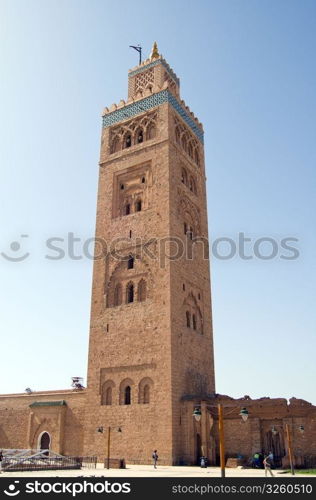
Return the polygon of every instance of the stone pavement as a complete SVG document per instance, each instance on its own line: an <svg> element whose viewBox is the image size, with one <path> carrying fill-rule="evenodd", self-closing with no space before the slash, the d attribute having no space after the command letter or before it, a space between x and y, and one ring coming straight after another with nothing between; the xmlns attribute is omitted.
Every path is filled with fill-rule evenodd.
<svg viewBox="0 0 316 500"><path fill-rule="evenodd" d="M80 470L69 470L22 472L3 472L0 477L62 477L115 477L177 477L181 478L198 477L203 477L210 479L213 477L221 477L220 467L210 467L203 469L199 467L179 466L160 466L156 469L149 465L127 465L127 469L104 469L103 464L97 464L97 469L83 468ZM264 469L253 469L231 468L226 470L226 477L265 477ZM273 472L276 478L292 478L290 473L284 473L280 470L274 470ZM308 477L315 480L316 476L300 474L294 477Z"/></svg>

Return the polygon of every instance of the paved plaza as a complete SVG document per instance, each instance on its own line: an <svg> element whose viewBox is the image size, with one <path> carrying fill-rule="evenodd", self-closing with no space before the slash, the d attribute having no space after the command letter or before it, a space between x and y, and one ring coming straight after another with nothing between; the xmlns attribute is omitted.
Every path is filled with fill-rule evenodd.
<svg viewBox="0 0 316 500"><path fill-rule="evenodd" d="M206 468L183 466L160 466L156 469L149 465L127 465L126 469L105 469L102 464L97 464L97 468L83 468L80 470L64 470L24 472L2 472L0 478L9 477L123 477L173 477L186 478L195 477L211 479L212 477L216 478L221 477L221 472L219 467L210 467ZM265 474L263 469L226 468L226 477L260 477L264 478ZM291 478L291 473L285 473L281 470L274 470L273 473L276 478ZM309 477L312 481L316 476L300 474L294 477Z"/></svg>

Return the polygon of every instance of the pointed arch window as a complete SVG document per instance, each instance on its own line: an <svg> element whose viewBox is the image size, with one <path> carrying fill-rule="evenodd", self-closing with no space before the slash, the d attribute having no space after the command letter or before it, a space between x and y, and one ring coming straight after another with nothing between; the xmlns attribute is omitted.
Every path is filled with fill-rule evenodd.
<svg viewBox="0 0 316 500"><path fill-rule="evenodd" d="M143 130L141 129L140 128L137 132L136 136L136 140L137 144L142 143L144 139Z"/></svg>
<svg viewBox="0 0 316 500"><path fill-rule="evenodd" d="M194 154L194 158L197 165L199 166L199 154L197 150L195 150Z"/></svg>
<svg viewBox="0 0 316 500"><path fill-rule="evenodd" d="M125 148L129 148L132 144L131 134L127 133L129 134L126 134L124 142L124 146Z"/></svg>
<svg viewBox="0 0 316 500"><path fill-rule="evenodd" d="M111 146L111 152L112 154L119 151L120 149L120 141L119 136L118 138L117 136L113 138Z"/></svg>
<svg viewBox="0 0 316 500"><path fill-rule="evenodd" d="M131 208L129 203L127 203L124 208L124 213L125 215L129 215L131 212Z"/></svg>
<svg viewBox="0 0 316 500"><path fill-rule="evenodd" d="M148 127L147 132L147 139L149 140L155 138L156 133L156 129L154 124L150 124Z"/></svg>
<svg viewBox="0 0 316 500"><path fill-rule="evenodd" d="M143 279L139 281L138 287L138 291L137 296L138 294L138 300L139 302L144 301L146 300L146 296L147 292L146 287L147 289L146 281Z"/></svg>
<svg viewBox="0 0 316 500"><path fill-rule="evenodd" d="M189 311L186 311L186 324L189 329L191 326L191 316Z"/></svg>
<svg viewBox="0 0 316 500"><path fill-rule="evenodd" d="M180 142L180 132L178 127L176 127L175 132L175 138L177 143L179 144Z"/></svg>
<svg viewBox="0 0 316 500"><path fill-rule="evenodd" d="M194 313L192 316L192 325L194 330L198 329L197 328L196 316Z"/></svg>
<svg viewBox="0 0 316 500"><path fill-rule="evenodd" d="M114 294L114 306L118 306L122 304L122 288L121 284L117 284L115 287Z"/></svg>
<svg viewBox="0 0 316 500"><path fill-rule="evenodd" d="M129 386L127 386L124 391L124 404L126 405L130 405L131 403L131 387Z"/></svg>
<svg viewBox="0 0 316 500"><path fill-rule="evenodd" d="M112 387L108 387L106 390L105 397L105 405L112 405Z"/></svg>
<svg viewBox="0 0 316 500"><path fill-rule="evenodd" d="M184 168L182 168L181 173L181 182L185 185L187 185L188 181L187 172Z"/></svg>
<svg viewBox="0 0 316 500"><path fill-rule="evenodd" d="M143 403L145 404L149 404L150 402L150 386L147 384L146 384L143 389Z"/></svg>
<svg viewBox="0 0 316 500"><path fill-rule="evenodd" d="M142 202L141 200L137 200L135 204L135 210L136 212L140 212L142 209Z"/></svg>
<svg viewBox="0 0 316 500"><path fill-rule="evenodd" d="M133 256L129 256L127 264L127 269L133 269L134 267L134 258Z"/></svg>
<svg viewBox="0 0 316 500"><path fill-rule="evenodd" d="M126 303L133 303L134 301L134 287L133 283L129 283L126 288Z"/></svg>

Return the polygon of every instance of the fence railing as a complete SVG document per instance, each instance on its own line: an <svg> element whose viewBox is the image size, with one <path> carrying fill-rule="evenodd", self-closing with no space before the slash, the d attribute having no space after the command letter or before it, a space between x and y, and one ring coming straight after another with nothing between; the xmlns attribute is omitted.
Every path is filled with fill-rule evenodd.
<svg viewBox="0 0 316 500"><path fill-rule="evenodd" d="M82 467L89 468L96 468L97 460L97 456L73 457L63 456L55 457L46 457L25 457L22 459L11 457L4 457L2 464L2 471L28 471L51 470L81 469Z"/></svg>

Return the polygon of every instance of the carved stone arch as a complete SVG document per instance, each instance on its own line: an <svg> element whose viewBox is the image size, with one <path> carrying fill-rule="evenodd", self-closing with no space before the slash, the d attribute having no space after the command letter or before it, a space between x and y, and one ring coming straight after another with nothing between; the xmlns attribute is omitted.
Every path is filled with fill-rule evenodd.
<svg viewBox="0 0 316 500"><path fill-rule="evenodd" d="M181 133L180 128L181 127L177 126L175 128L175 139L178 144L180 144Z"/></svg>
<svg viewBox="0 0 316 500"><path fill-rule="evenodd" d="M135 300L135 285L133 281L131 279L126 285L126 294L125 303L128 304L133 303Z"/></svg>
<svg viewBox="0 0 316 500"><path fill-rule="evenodd" d="M191 200L180 191L180 198L178 208L179 217L185 221L186 218L189 218L193 223L194 229L196 234L199 235L201 230L200 227L200 214L199 210Z"/></svg>
<svg viewBox="0 0 316 500"><path fill-rule="evenodd" d="M115 135L111 140L111 144L110 151L111 154L118 152L122 149L121 139L119 135Z"/></svg>
<svg viewBox="0 0 316 500"><path fill-rule="evenodd" d="M141 404L150 404L153 400L153 394L154 384L153 380L149 377L144 377L144 378L140 380L138 387L138 403Z"/></svg>
<svg viewBox="0 0 316 500"><path fill-rule="evenodd" d="M194 176L192 175L190 175L188 186L191 192L194 192L192 193L197 194L196 181Z"/></svg>
<svg viewBox="0 0 316 500"><path fill-rule="evenodd" d="M181 179L182 183L186 186L188 185L188 176L187 169L183 166L181 166Z"/></svg>
<svg viewBox="0 0 316 500"><path fill-rule="evenodd" d="M123 138L123 149L125 149L131 147L133 144L133 133L132 131L128 129L127 131L126 129Z"/></svg>
<svg viewBox="0 0 316 500"><path fill-rule="evenodd" d="M114 381L109 379L105 381L102 385L101 394L101 405L106 405L108 406L113 404L113 394L115 386L115 385Z"/></svg>
<svg viewBox="0 0 316 500"><path fill-rule="evenodd" d="M119 389L119 404L121 405L132 404L134 400L134 393L133 395L134 389L134 381L130 378L125 378L125 379L121 381ZM130 389L128 392L128 388ZM129 397L129 401L128 403L128 399Z"/></svg>
<svg viewBox="0 0 316 500"><path fill-rule="evenodd" d="M203 316L198 302L193 292L190 292L184 300L182 308L183 314L183 320L186 326L202 334L203 332Z"/></svg>
<svg viewBox="0 0 316 500"><path fill-rule="evenodd" d="M187 152L188 144L188 138L186 133L185 132L181 134L181 145L184 151Z"/></svg>
<svg viewBox="0 0 316 500"><path fill-rule="evenodd" d="M152 122L151 122L147 125L146 130L146 139L149 140L154 139L156 136L156 124Z"/></svg>
<svg viewBox="0 0 316 500"><path fill-rule="evenodd" d="M191 140L188 141L187 151L188 155L193 159L193 143L192 145L193 141Z"/></svg>
<svg viewBox="0 0 316 500"><path fill-rule="evenodd" d="M134 137L134 143L135 145L144 142L145 138L145 134L143 126L139 125L138 125L135 132Z"/></svg>
<svg viewBox="0 0 316 500"><path fill-rule="evenodd" d="M138 302L142 302L146 300L147 296L147 283L145 279L143 278L138 282L137 289L137 298Z"/></svg>
<svg viewBox="0 0 316 500"><path fill-rule="evenodd" d="M140 278L146 281L146 300L152 297L151 296L153 288L153 276L150 265L144 256L141 257L137 252L135 253L126 252L126 255L117 263L112 271L108 280L105 285L104 292L106 296L106 303L107 307L111 307L114 302L114 291L117 284L120 283L126 282L127 261L131 254L134 258L134 264L135 272ZM125 285L122 284L122 294L123 298L122 303L125 302L124 289ZM134 302L136 297L136 291L134 287ZM135 281L134 286L137 285Z"/></svg>

